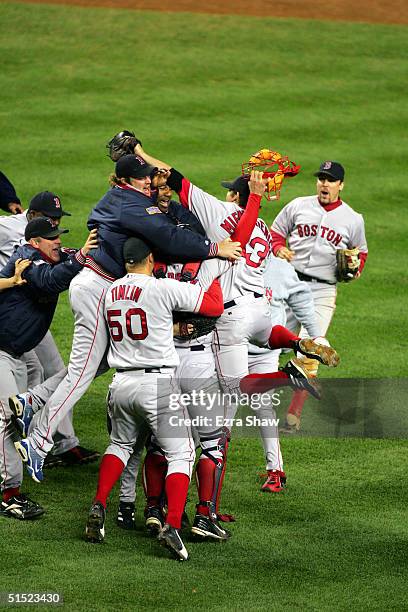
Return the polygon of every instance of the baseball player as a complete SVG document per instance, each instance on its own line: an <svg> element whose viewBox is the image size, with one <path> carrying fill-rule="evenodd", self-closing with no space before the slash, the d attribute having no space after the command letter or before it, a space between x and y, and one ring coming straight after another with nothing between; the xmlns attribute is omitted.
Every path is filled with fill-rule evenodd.
<svg viewBox="0 0 408 612"><path fill-rule="evenodd" d="M19 214L8 216L0 217L0 266L4 268L16 247L25 243L24 234L28 222L33 219L43 217L49 217L55 226L58 226L63 216L71 216L69 212L65 211L62 207L60 198L53 192L45 191L37 194L31 199L28 210ZM47 458L47 467L88 463L95 460L99 457L99 453L80 446L72 424L72 411L60 422L54 437L54 446L51 453ZM61 355L49 330L37 347L27 353L23 357L27 367L28 388L38 387L45 379L50 378L65 368Z"/></svg>
<svg viewBox="0 0 408 612"><path fill-rule="evenodd" d="M105 509L108 495L118 479L132 452L141 422L146 420L166 456L168 465L165 488L168 508L165 524L157 537L178 559L185 560L189 557L179 534L195 454L194 445L189 427L184 424L185 414L181 405L169 407L169 397L177 388L173 374L180 360L173 345L173 310L183 310L209 316L219 316L223 309L223 299L219 284L215 281L206 292L198 285L180 283L174 279L157 279L153 277L154 259L150 246L138 238L130 238L124 245L124 257L128 274L112 284L107 294L105 304L105 315L110 333L109 366L116 368L116 374L110 387L109 410L112 425L111 442L101 462L97 492L89 513L86 529L86 540L93 542L102 542L104 538Z"/></svg>
<svg viewBox="0 0 408 612"><path fill-rule="evenodd" d="M8 178L0 171L0 208L14 215L22 213L23 209L20 200L17 195L14 187Z"/></svg>
<svg viewBox="0 0 408 612"><path fill-rule="evenodd" d="M274 255L290 262L297 272L299 279L307 282L312 290L319 329L319 336L325 337L335 310L337 289L336 264L336 250L341 249L352 249L357 246L359 250L359 267L356 275L350 278L356 278L361 275L368 253L363 217L340 198L344 185L344 168L340 163L333 161L323 161L315 175L317 179L317 194L313 196L299 197L288 203L277 216L271 227ZM305 398L304 393L295 393L287 417L288 423L298 427ZM317 375L317 360L300 358L303 367L311 377ZM306 331L302 325L300 336L305 337Z"/></svg>
<svg viewBox="0 0 408 612"><path fill-rule="evenodd" d="M224 413L224 405L213 406L208 424L202 424L203 417L208 416L207 406L200 402L199 406L190 403L187 407L190 417L200 423L196 428L201 452L196 471L199 499L197 511L192 528L192 533L204 538L220 540L229 538L229 532L221 527L218 520L218 508L225 469L229 432L217 422L216 415L222 417ZM212 331L195 334L192 339L176 335L174 342L180 361L175 376L184 394L203 391L207 396L216 396L219 391L219 387L212 348ZM153 439L150 443L144 465L143 473L147 504L145 512L146 526L153 532L161 528L164 522L162 511L162 491L167 465L157 440ZM141 454L136 451L136 455L131 457L132 473L127 468L122 479L119 511L117 521L120 526L133 527L136 470L134 465ZM265 189L260 172L254 172L249 183L251 196L248 202L247 214L242 216L232 237L238 236L242 225L246 233L241 235L241 244L249 238L256 220L256 214L252 218L252 225L247 219L252 207L258 210L261 196ZM205 288L209 286L214 278L233 273L232 263L217 259L203 262L191 282ZM158 188L157 203L162 212L169 214L172 203L171 199L172 191L168 185L163 185ZM156 270L162 277L182 280L185 267L181 264L165 264Z"/></svg>
<svg viewBox="0 0 408 612"><path fill-rule="evenodd" d="M223 387L237 394L244 378L248 373L248 343L251 339L270 348L291 348L317 358L326 363L334 365L338 358L333 348L319 346L310 339L303 341L283 327L276 326L271 329L269 309L264 293L263 271L265 259L272 249L272 241L269 230L263 220L258 218L255 227L243 252L243 257L236 263L236 270L232 283L230 276L220 279L225 301L223 314L217 324L217 340L215 344L217 370ZM167 184L179 194L181 203L195 213L209 236L218 240L233 233L241 216L245 213L243 209L248 200L248 177L238 177L240 198L240 205L220 201L194 185L170 165L158 160L145 152L140 143L135 146L135 151L149 162L168 171ZM300 365L290 361L281 374L281 379L286 377L289 384L316 392L314 385L309 382ZM244 385L249 391L256 386L255 380L244 380ZM263 382L259 385L266 385L266 375Z"/></svg>
<svg viewBox="0 0 408 612"><path fill-rule="evenodd" d="M302 322L310 337L315 337L319 335L312 294L308 283L300 281L292 266L285 260L277 258L271 254L267 257L264 272L265 296L269 304L272 326L277 325L286 326L286 308L292 309L296 314L298 320ZM284 471L279 439L278 427L271 425L259 425L260 432L266 458L267 479L260 489L265 492L278 492L282 490L286 482L286 475ZM248 346L248 365L250 374L260 373L277 372L279 367L279 361L280 349L272 350L256 346L250 342ZM226 201L239 203L242 186L241 178L239 177L234 181L220 183L227 191ZM277 416L271 401L269 406L260 406L258 415L262 422L266 423Z"/></svg>
<svg viewBox="0 0 408 612"><path fill-rule="evenodd" d="M155 247L167 256L175 258L183 258L187 252L195 259L204 259L215 256L238 259L241 253L240 245L226 240L216 243L199 234L187 231L180 225L176 225L151 201L151 174L155 169L138 156L127 155L120 158L116 164L112 187L93 209L88 220L88 228L98 230L98 247L88 257L83 270L70 285L70 300L75 320L73 343L67 375L57 388L40 413L38 425L21 444L24 448L22 457L28 464L28 470L35 481L40 482L43 478L43 462L52 446L52 436L61 420L84 394L98 371L108 345L108 333L103 317L103 307L106 293L113 281L124 274L123 246L127 238L133 234L142 235ZM106 370L107 365L102 364L102 369Z"/></svg>
<svg viewBox="0 0 408 612"><path fill-rule="evenodd" d="M11 414L8 404L8 397L22 391L26 386L26 365L21 359L22 355L36 346L47 332L52 320L60 293L67 289L72 279L84 265L86 253L96 245L95 232L91 233L82 249L75 254L69 256L61 252L61 242L60 235L69 231L56 228L50 219L40 218L28 222L25 232L26 244L16 250L2 273L5 278L14 276L15 262L21 258L29 259L33 262L23 273L23 279L27 282L4 292L0 304L0 364L2 375L0 380L0 461L2 498L1 509L3 515L24 520L38 517L44 512L43 508L20 492L22 480L22 466L13 444L13 433L8 424Z"/></svg>

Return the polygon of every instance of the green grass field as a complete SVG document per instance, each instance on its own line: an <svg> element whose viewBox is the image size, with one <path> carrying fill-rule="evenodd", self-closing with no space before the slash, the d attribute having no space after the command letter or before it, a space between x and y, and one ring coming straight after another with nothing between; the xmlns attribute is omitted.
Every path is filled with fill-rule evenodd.
<svg viewBox="0 0 408 612"><path fill-rule="evenodd" d="M39 190L49 189L61 195L63 206L74 215L63 222L72 231L65 242L79 247L86 235L85 221L91 208L107 189L107 178L112 169L103 145L119 129L135 129L147 150L172 163L199 185L222 198L225 194L219 181L239 175L241 162L264 145L288 155L302 166L302 174L284 186L281 203L264 204L263 217L271 222L280 206L297 195L314 193L314 172L322 159L339 159L346 167L345 201L364 214L370 253L363 279L339 289L338 306L329 337L342 356L341 368L321 376L382 378L406 376L407 282L407 237L405 163L407 146L406 27L393 26L92 9L0 2L0 78L1 170L11 178L25 204ZM45 518L33 524L1 520L0 591L59 590L68 610L293 610L406 610L408 539L406 458L408 443L404 440L285 438L282 443L288 478L287 492L278 496L261 495L256 475L264 469L260 443L252 439L237 439L232 447L223 506L237 515L233 539L225 545L189 544L191 563L174 564L143 532L141 493L136 533L121 532L114 523L117 496L114 492L107 524L107 542L101 547L86 545L81 538L97 478L97 466L50 471L43 486L26 481L25 489L49 510ZM110 374L97 381L76 409L76 426L83 443L103 451L106 445L104 397ZM65 359L69 354L72 326L67 296L62 296L52 328ZM189 509L192 515L195 493L191 492ZM395 410L405 411L404 401Z"/></svg>

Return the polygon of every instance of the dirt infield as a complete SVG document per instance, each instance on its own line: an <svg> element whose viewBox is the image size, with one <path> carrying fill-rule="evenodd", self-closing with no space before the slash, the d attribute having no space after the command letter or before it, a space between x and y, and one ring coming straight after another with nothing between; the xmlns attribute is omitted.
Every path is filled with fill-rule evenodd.
<svg viewBox="0 0 408 612"><path fill-rule="evenodd" d="M195 0L48 0L26 0L27 2L41 4L45 3L54 4L96 7L103 7L172 12L182 12L281 17L291 17L309 19L337 20L391 24L408 24L408 0L391 0L387 3L382 0L292 0L286 3L269 0L206 0L202 3Z"/></svg>

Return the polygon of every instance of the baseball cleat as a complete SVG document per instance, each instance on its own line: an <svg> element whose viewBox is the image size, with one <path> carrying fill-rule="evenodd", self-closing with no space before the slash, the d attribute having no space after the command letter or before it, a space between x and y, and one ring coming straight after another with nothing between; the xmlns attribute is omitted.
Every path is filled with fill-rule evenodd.
<svg viewBox="0 0 408 612"><path fill-rule="evenodd" d="M134 530L136 526L135 523L135 504L132 502L120 502L117 515L116 522L119 527L126 530Z"/></svg>
<svg viewBox="0 0 408 612"><path fill-rule="evenodd" d="M105 525L106 512L104 507L101 502L96 502L92 504L89 512L85 532L85 538L88 542L95 543L104 543L105 532L104 523Z"/></svg>
<svg viewBox="0 0 408 612"><path fill-rule="evenodd" d="M294 349L296 353L299 353L311 359L315 359L327 366L332 367L336 367L339 363L340 359L335 349L329 346L317 342L311 338L305 338L297 341Z"/></svg>
<svg viewBox="0 0 408 612"><path fill-rule="evenodd" d="M186 512L187 511L184 511L181 520L181 529L189 529L191 526L189 518Z"/></svg>
<svg viewBox="0 0 408 612"><path fill-rule="evenodd" d="M192 533L203 538L208 538L218 540L226 540L231 537L231 533L225 529L220 526L217 520L213 520L208 516L201 514L196 514L195 516L193 525L191 529Z"/></svg>
<svg viewBox="0 0 408 612"><path fill-rule="evenodd" d="M48 453L44 461L43 469L51 469L57 467L63 466L63 462L60 455L55 455L51 453Z"/></svg>
<svg viewBox="0 0 408 612"><path fill-rule="evenodd" d="M94 450L90 450L80 446L77 446L57 456L61 459L63 464L67 466L81 465L90 463L95 461L99 459L100 455L98 451Z"/></svg>
<svg viewBox="0 0 408 612"><path fill-rule="evenodd" d="M261 488L261 492L270 492L274 493L276 492L280 492L284 489L286 482L286 476L285 472L278 470L268 470L267 475L267 479Z"/></svg>
<svg viewBox="0 0 408 612"><path fill-rule="evenodd" d="M28 430L34 415L32 404L31 396L29 393L25 393L9 397L9 406L12 414L11 419L12 424L18 435L22 438L26 438L28 434Z"/></svg>
<svg viewBox="0 0 408 612"><path fill-rule="evenodd" d="M290 385L295 389L304 389L308 391L311 395L318 399L321 399L321 394L319 389L316 383L309 379L308 379L305 371L299 364L292 361L290 361L280 370L286 373L289 377Z"/></svg>
<svg viewBox="0 0 408 612"><path fill-rule="evenodd" d="M188 560L188 553L181 538L177 529L173 527L168 524L165 524L159 533L157 537L158 541L170 551L175 558L179 560L184 561Z"/></svg>
<svg viewBox="0 0 408 612"><path fill-rule="evenodd" d="M298 416L292 413L287 413L286 418L286 423L287 427L294 430L295 431L299 431L300 429L301 424L301 420L300 416Z"/></svg>
<svg viewBox="0 0 408 612"><path fill-rule="evenodd" d="M96 461L100 456L100 452L77 446L65 452L58 454L48 454L44 462L44 468L52 469L52 468L64 466L69 466L84 465Z"/></svg>
<svg viewBox="0 0 408 612"><path fill-rule="evenodd" d="M27 464L27 469L30 475L34 481L38 483L42 482L43 478L43 466L45 457L41 456L32 446L29 440L22 440L14 443L14 445L21 458L23 462Z"/></svg>
<svg viewBox="0 0 408 612"><path fill-rule="evenodd" d="M0 516L13 517L22 520L30 520L35 519L43 515L45 511L44 508L23 494L19 494L12 497L7 501L2 501L0 505Z"/></svg>
<svg viewBox="0 0 408 612"><path fill-rule="evenodd" d="M144 513L146 519L145 524L147 528L151 535L156 535L160 532L164 525L165 521L162 509L158 506L151 506L146 508Z"/></svg>

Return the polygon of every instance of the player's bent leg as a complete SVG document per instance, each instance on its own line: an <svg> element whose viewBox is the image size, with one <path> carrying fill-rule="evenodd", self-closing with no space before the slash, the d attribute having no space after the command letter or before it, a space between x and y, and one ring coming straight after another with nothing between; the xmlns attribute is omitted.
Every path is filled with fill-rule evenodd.
<svg viewBox="0 0 408 612"><path fill-rule="evenodd" d="M52 438L60 422L83 395L90 385L104 356L108 341L108 334L103 315L103 306L106 292L111 283L89 270L83 270L72 282L70 288L70 297L75 319L74 335L69 365L67 374L47 403L46 408L42 410L39 425L30 435L34 446L45 455L51 450L53 443Z"/></svg>
<svg viewBox="0 0 408 612"><path fill-rule="evenodd" d="M229 440L229 432L227 428L223 428L222 430L215 432L210 436L200 438L201 450L201 455L196 468L196 473L199 501L197 505L197 511L191 531L194 535L215 540L226 540L231 536L230 532L223 528L219 523L218 516L218 512L221 493L226 467L226 459Z"/></svg>
<svg viewBox="0 0 408 612"><path fill-rule="evenodd" d="M118 527L127 530L132 530L136 528L135 518L136 482L141 462L141 458L147 433L147 431L139 433L138 438L134 446L133 451L123 471L121 478L119 498L119 503L116 520Z"/></svg>

